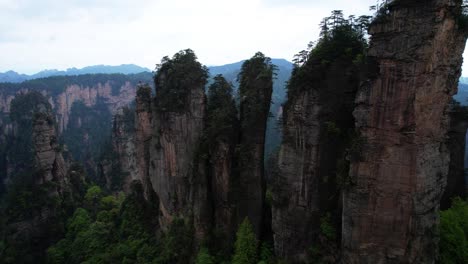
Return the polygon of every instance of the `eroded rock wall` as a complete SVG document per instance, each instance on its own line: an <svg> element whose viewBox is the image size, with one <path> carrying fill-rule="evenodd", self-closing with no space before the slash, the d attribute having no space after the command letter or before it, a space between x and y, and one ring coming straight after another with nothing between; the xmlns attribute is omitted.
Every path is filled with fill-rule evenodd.
<svg viewBox="0 0 468 264"><path fill-rule="evenodd" d="M194 159L203 130L203 120L205 112L205 100L204 85L199 85L189 88L186 98L183 98L185 105L183 111L173 112L155 107L152 112L152 137L150 149L150 169L149 173L152 186L160 201L159 206L161 214L160 219L160 225L164 228L168 227L174 217L192 217L195 190L194 186L198 184L194 176ZM159 100L157 93L155 100Z"/></svg>
<svg viewBox="0 0 468 264"><path fill-rule="evenodd" d="M330 66L322 66L315 58L311 58L312 62L301 70L313 78L311 82L297 94L291 93L288 101L285 105L283 117L283 142L280 149L278 160L278 172L274 180L273 195L273 228L276 254L291 261L306 261L309 257L309 248L313 246L317 248L324 247L319 244L321 234L320 219L328 215L330 223L339 232L339 221L341 216L340 205L340 186L343 175L338 175L347 164L345 150L348 146L349 135L352 130L354 121L352 114L354 97L359 86L359 71L350 59L337 58ZM313 77L313 72L319 72L320 79ZM334 244L335 240L328 243Z"/></svg>
<svg viewBox="0 0 468 264"><path fill-rule="evenodd" d="M434 263L437 255L437 229L439 204L446 182L449 166L449 151L447 147L447 132L449 128L448 107L451 97L456 91L461 71L462 57L467 35L460 29L457 19L461 14L461 1L443 0L419 1L395 1L390 4L388 11L381 15L370 27L371 39L369 57L375 61L379 74L359 91L356 101L358 105L354 112L357 128L362 139L359 158L351 163L350 174L352 184L343 194L343 231L342 235L343 263Z"/></svg>
<svg viewBox="0 0 468 264"><path fill-rule="evenodd" d="M37 177L34 181L38 184L44 184L50 182L58 183L58 190L64 190L68 182L66 175L67 171L67 168L59 147L56 134L53 117L51 113L43 112L34 113L33 122L33 128L32 141L34 149L34 169L36 172Z"/></svg>
<svg viewBox="0 0 468 264"><path fill-rule="evenodd" d="M151 88L148 86L142 86L137 89L136 104L136 117L135 121L136 135L136 152L137 162L136 167L138 178L142 183L145 194L145 198L149 199L149 194L154 192L151 183L149 176L150 150L152 131L152 117L151 104L152 100L151 93Z"/></svg>

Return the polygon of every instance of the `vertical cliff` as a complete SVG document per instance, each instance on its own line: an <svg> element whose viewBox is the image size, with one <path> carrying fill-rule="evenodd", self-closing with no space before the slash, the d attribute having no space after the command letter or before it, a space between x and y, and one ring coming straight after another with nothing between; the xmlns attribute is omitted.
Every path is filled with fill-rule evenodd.
<svg viewBox="0 0 468 264"><path fill-rule="evenodd" d="M310 256L311 248L323 256L329 254L333 257L327 262L336 262L336 252L339 236L341 214L340 189L344 184L348 168L346 150L349 146L354 125L352 113L354 106L354 99L360 83L360 58L364 57L366 42L362 33L355 29L355 25L341 17L337 23L328 18L323 22L329 24L315 47L302 57L302 61L296 65L288 85L288 100L284 106L283 119L283 139L278 158L278 171L273 180L273 189L272 220L276 254L292 262L304 262L312 258L316 259L321 256ZM335 230L335 234L322 234L321 225L327 224ZM332 247L334 252L327 252L327 247Z"/></svg>
<svg viewBox="0 0 468 264"><path fill-rule="evenodd" d="M135 140L136 136L135 131L135 112L133 108L124 107L118 111L114 117L112 132L112 149L115 156L112 161L112 169L107 175L108 188L118 191L123 189L126 193L130 193L131 189L130 189L132 181L139 179L138 174L136 169L139 157L136 154L136 144Z"/></svg>
<svg viewBox="0 0 468 264"><path fill-rule="evenodd" d="M465 157L466 137L468 126L468 108L460 105L456 102L453 102L450 109L450 127L448 133L449 140L448 142L448 146L450 153L450 158L449 171L447 179L447 184L441 202L441 209L444 210L448 209L451 205L451 199L458 196L463 198L466 197L465 188L466 188L465 175L465 163L464 165Z"/></svg>
<svg viewBox="0 0 468 264"><path fill-rule="evenodd" d="M207 173L209 181L210 199L213 211L212 221L214 230L218 230L223 236L216 239L228 249L233 239L235 225L234 221L235 211L235 207L233 196L235 191L233 185L236 173L235 168L235 152L238 136L238 128L239 122L237 116L237 108L232 94L233 90L232 85L225 80L223 76L217 75L208 90L206 123L203 142L203 146L207 155Z"/></svg>
<svg viewBox="0 0 468 264"><path fill-rule="evenodd" d="M264 151L266 124L269 114L272 92L272 82L274 67L271 63L270 59L266 57L261 53L258 53L250 59L244 62L239 75L240 115L240 131L238 153L238 160L239 172L236 195L238 223L241 223L244 218L248 217L253 227L258 238L261 234L262 228L263 212L265 191L264 170Z"/></svg>
<svg viewBox="0 0 468 264"><path fill-rule="evenodd" d="M152 187L159 198L160 224L163 229L167 228L174 218L185 218L193 220L198 236L202 236L206 231L205 220L210 219L205 214L208 205L206 185L206 175L201 174L198 165L194 162L204 127L205 109L205 85L207 81L207 69L198 62L192 50L186 50L178 53L172 58L164 58L158 70L155 78L156 92L152 114L152 137L150 151L150 176Z"/></svg>
<svg viewBox="0 0 468 264"><path fill-rule="evenodd" d="M136 167L138 178L142 183L144 190L146 199L148 199L150 194L153 192L149 176L150 149L152 132L151 127L152 120L151 103L152 99L151 94L151 86L147 85L140 85L137 90L136 103L136 118L135 122L136 136L136 152L137 162Z"/></svg>
<svg viewBox="0 0 468 264"><path fill-rule="evenodd" d="M45 109L41 109L40 111L35 113L33 119L33 127L32 140L34 151L35 160L34 161L34 168L37 173L35 180L36 184L43 184L53 182L58 185L56 190L61 191L65 190L68 183L66 176L67 170L66 165L61 153L58 143L55 128L55 122L51 113Z"/></svg>
<svg viewBox="0 0 468 264"><path fill-rule="evenodd" d="M344 193L342 246L344 263L434 263L437 255L437 230L439 203L446 183L449 166L449 151L447 147L447 132L449 128L448 105L457 88L466 36L462 28L461 1L446 0L414 1L394 1L381 10L370 27L371 41L368 53L378 72L358 93L356 101L358 105L354 112L357 130L360 134L359 155L351 161L350 178L352 184Z"/></svg>

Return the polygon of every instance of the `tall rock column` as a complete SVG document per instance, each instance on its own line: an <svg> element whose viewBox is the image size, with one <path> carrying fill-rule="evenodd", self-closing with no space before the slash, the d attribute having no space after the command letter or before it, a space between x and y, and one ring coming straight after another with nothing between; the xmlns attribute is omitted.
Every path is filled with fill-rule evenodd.
<svg viewBox="0 0 468 264"><path fill-rule="evenodd" d="M150 146L152 133L151 128L152 117L151 106L151 87L146 84L138 87L136 99L136 118L135 122L136 130L136 146L137 170L138 178L142 183L145 194L145 198L148 199L148 195L153 192L149 175Z"/></svg>
<svg viewBox="0 0 468 264"><path fill-rule="evenodd" d="M284 106L283 119L283 139L278 158L278 174L274 177L272 210L273 218L272 222L276 254L291 262L305 262L309 259L316 259L320 256L310 256L311 248L330 259L328 262L336 262L341 217L340 190L347 175L348 163L346 153L354 126L354 120L352 113L354 106L354 99L360 83L360 65L354 61L364 55L366 43L363 35L347 24L331 27L326 33L322 32L322 37L310 52L302 65L296 65L288 85L288 100ZM326 219L328 225L334 228L335 232L326 236L322 234L321 219Z"/></svg>
<svg viewBox="0 0 468 264"><path fill-rule="evenodd" d="M228 248L234 237L234 204L233 195L234 191L233 184L235 178L234 167L234 156L238 133L238 122L236 105L232 95L233 91L232 85L225 80L221 75L214 76L214 81L210 86L208 92L207 111L206 124L204 136L204 142L208 158L208 168L207 172L211 188L210 197L213 208L213 226L215 230L219 230L223 237L218 238L220 244Z"/></svg>
<svg viewBox="0 0 468 264"><path fill-rule="evenodd" d="M51 113L48 112L44 111L35 113L33 119L33 128L32 141L34 149L35 160L34 162L36 174L36 178L35 180L37 184L44 184L49 182L53 182L57 184L57 191L62 191L67 188L68 182L66 175L67 171L66 164L59 149L58 141L55 130L55 122Z"/></svg>
<svg viewBox="0 0 468 264"><path fill-rule="evenodd" d="M153 188L159 198L160 224L162 228L166 229L175 217L193 219L196 231L200 238L206 231L206 225L202 222L210 218L205 216L206 208L199 208L208 205L206 198L206 175L200 175L194 160L198 151L201 136L203 132L205 112L205 86L207 79L207 69L198 62L192 50L186 50L178 53L171 59L165 58L156 74L155 80L156 90L155 106L152 115L153 121L150 162L150 177Z"/></svg>
<svg viewBox="0 0 468 264"><path fill-rule="evenodd" d="M130 193L131 189L131 183L135 180L137 180L137 175L135 168L137 162L135 140L135 131L134 127L135 115L134 111L128 107L125 107L118 110L114 117L112 132L112 147L115 154L114 159L111 161L112 165L111 171L105 174L108 187L113 190L118 191L123 189L125 193Z"/></svg>
<svg viewBox="0 0 468 264"><path fill-rule="evenodd" d="M253 57L243 63L239 76L240 82L239 92L240 96L240 134L238 156L239 175L238 190L236 196L238 200L238 224L246 217L248 217L253 226L254 230L258 238L261 234L261 229L265 190L264 173L264 151L266 124L269 114L272 92L272 86L273 66L268 58L261 53L258 53Z"/></svg>
<svg viewBox="0 0 468 264"><path fill-rule="evenodd" d="M377 73L359 92L356 101L358 105L354 112L357 128L360 134L358 155L351 161L350 180L352 184L344 193L342 240L343 263L434 263L437 255L437 229L439 204L447 179L449 164L449 151L447 147L447 132L449 128L448 107L451 97L456 91L461 71L462 57L467 34L460 28L461 1L446 0L392 1L375 19L370 28L371 40L369 52L370 59L375 61Z"/></svg>

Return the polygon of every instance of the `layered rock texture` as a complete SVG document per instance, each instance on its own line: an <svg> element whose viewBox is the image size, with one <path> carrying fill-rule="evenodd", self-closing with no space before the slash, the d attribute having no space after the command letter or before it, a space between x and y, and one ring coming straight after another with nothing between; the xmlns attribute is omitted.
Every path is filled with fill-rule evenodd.
<svg viewBox="0 0 468 264"><path fill-rule="evenodd" d="M37 184L43 184L51 182L56 183L59 190L65 190L68 183L66 177L67 167L60 150L55 129L55 123L52 114L48 112L38 112L34 114L33 123L33 128L32 141L34 149L35 160L34 162L35 166L34 168L37 173L35 180Z"/></svg>
<svg viewBox="0 0 468 264"><path fill-rule="evenodd" d="M332 225L339 229L339 223L341 215L339 199L340 195L340 186L343 182L346 174L347 162L345 153L353 126L354 120L352 114L354 97L359 86L359 69L353 62L353 58L362 53L364 49L363 42L358 38L352 38L347 41L348 46L337 49L338 54L329 65L324 65L321 58L313 54L309 55L308 61L294 71L289 86L288 100L284 107L283 120L283 140L278 159L278 171L274 180L273 197L273 228L276 254L291 261L305 261L309 258L308 251L311 246L318 248L322 247L320 240L320 219L327 216L331 217ZM347 49L353 50L353 56L345 55ZM333 45L333 42L325 44ZM337 241L329 241L333 244ZM339 35L338 31L334 33Z"/></svg>
<svg viewBox="0 0 468 264"><path fill-rule="evenodd" d="M137 162L136 166L138 178L142 183L144 190L146 200L154 193L149 176L150 149L152 132L151 127L152 122L151 101L151 87L147 85L142 85L137 89L136 104L136 114L135 125L136 133L135 137L136 143L136 152Z"/></svg>
<svg viewBox="0 0 468 264"><path fill-rule="evenodd" d="M202 237L206 230L206 223L201 222L210 218L204 215L208 204L206 197L207 193L206 175L200 174L194 161L197 153L200 140L204 129L205 107L206 98L204 89L207 79L206 69L201 64L195 60L195 56L192 52L182 53L165 63L159 71L155 79L156 89L155 108L152 114L152 135L150 151L150 163L149 174L153 189L159 198L160 226L166 230L175 217L193 219L197 234ZM186 71L181 71L182 67Z"/></svg>
<svg viewBox="0 0 468 264"><path fill-rule="evenodd" d="M447 144L447 133L449 129L448 105L457 88L466 36L457 20L461 18L461 1L443 0L425 1L394 1L378 16L370 27L371 41L368 56L375 61L378 75L359 91L356 101L358 105L354 112L357 127L361 139L359 159L352 161L350 171L351 185L343 194L343 230L342 237L343 263L434 263L437 255L437 231L439 203L446 183L450 154Z"/></svg>
<svg viewBox="0 0 468 264"><path fill-rule="evenodd" d="M110 189L114 189L118 190L123 189L126 193L130 193L130 186L133 181L139 179L138 175L137 166L136 166L139 158L136 154L135 129L134 130L135 113L134 109L126 108L122 108L114 117L112 136L112 145L113 151L116 155L116 159L112 160L112 169L109 173L105 174L106 176L107 187Z"/></svg>

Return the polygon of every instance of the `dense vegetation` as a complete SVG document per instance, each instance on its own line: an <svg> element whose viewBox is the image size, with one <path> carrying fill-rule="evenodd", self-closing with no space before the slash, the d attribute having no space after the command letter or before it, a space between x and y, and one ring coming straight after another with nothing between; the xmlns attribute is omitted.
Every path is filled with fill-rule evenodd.
<svg viewBox="0 0 468 264"><path fill-rule="evenodd" d="M207 99L207 115L205 137L211 141L209 142L215 142L218 140L223 140L229 142L232 140L238 124L237 109L233 96L233 91L232 84L228 83L222 75L218 75L214 77L214 82L209 86Z"/></svg>
<svg viewBox="0 0 468 264"><path fill-rule="evenodd" d="M370 16L360 16L357 20L354 16L344 19L342 11L333 11L331 16L324 18L321 23L320 39L316 42L312 42L308 45L308 49L301 51L295 55L293 72L287 86L287 92L288 100L292 99L302 91L314 86L314 84L324 81L323 76L327 75L330 70L331 65L340 61L344 64L353 63L357 65L365 63L365 53L367 49L367 45L366 34L370 19ZM356 78L360 74L355 72Z"/></svg>
<svg viewBox="0 0 468 264"><path fill-rule="evenodd" d="M454 198L452 202L452 207L445 211L441 211L440 216L440 240L439 244L440 248L440 258L439 263L444 264L455 264L468 263L468 201L464 201L459 198Z"/></svg>
<svg viewBox="0 0 468 264"><path fill-rule="evenodd" d="M177 112L181 111L187 107L187 97L189 94L191 89L202 86L203 87L207 84L208 72L207 68L199 63L195 54L192 50L188 49L176 53L172 58L164 57L156 69L156 73L154 78L156 89L158 107L170 112Z"/></svg>

